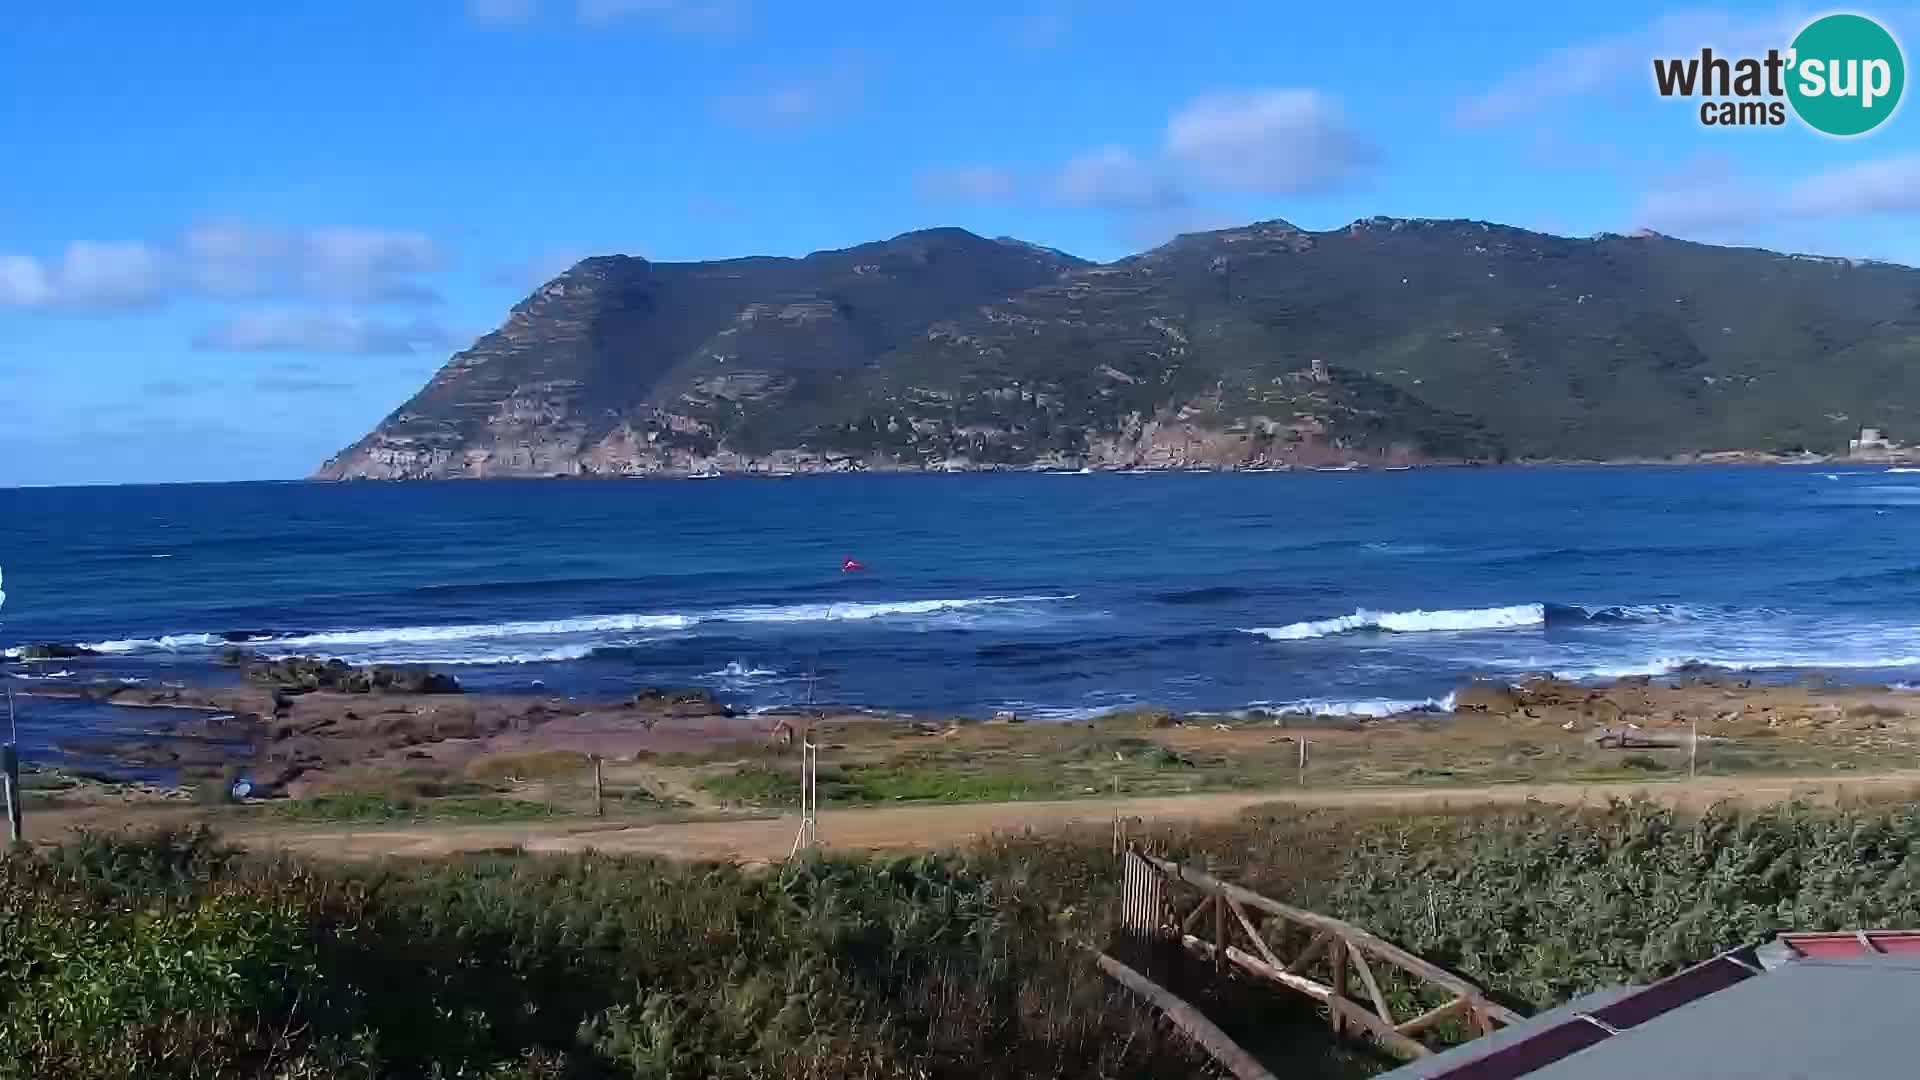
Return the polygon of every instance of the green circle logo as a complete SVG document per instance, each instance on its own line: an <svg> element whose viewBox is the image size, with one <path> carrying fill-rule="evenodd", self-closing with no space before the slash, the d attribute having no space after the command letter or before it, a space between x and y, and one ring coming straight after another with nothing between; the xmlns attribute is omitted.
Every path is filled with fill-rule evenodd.
<svg viewBox="0 0 1920 1080"><path fill-rule="evenodd" d="M1801 30L1792 43L1788 96L1797 115L1811 127L1829 135L1847 137L1863 134L1882 124L1896 110L1904 87L1904 57L1893 36L1876 21L1856 14L1834 14L1817 19Z"/></svg>

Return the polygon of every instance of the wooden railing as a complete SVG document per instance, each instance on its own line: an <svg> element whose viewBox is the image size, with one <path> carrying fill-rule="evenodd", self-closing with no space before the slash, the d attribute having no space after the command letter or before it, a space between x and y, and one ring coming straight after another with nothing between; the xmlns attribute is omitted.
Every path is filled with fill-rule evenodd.
<svg viewBox="0 0 1920 1080"><path fill-rule="evenodd" d="M1364 1034L1403 1058L1418 1058L1433 1052L1415 1036L1445 1021L1463 1017L1477 1036L1522 1020L1518 1014L1488 999L1476 985L1349 922L1281 903L1188 866L1129 850L1123 854L1122 928L1132 936L1178 941L1188 952L1214 963L1216 971L1224 975L1229 965L1265 981L1309 997L1325 1006L1335 1035ZM1439 989L1448 1000L1404 1019L1397 1019L1376 973L1376 964L1403 972L1417 984ZM1306 941L1290 957L1261 930L1272 919L1306 930ZM1180 882L1203 891L1202 901L1180 918L1167 898L1166 883ZM1308 975L1322 959L1330 980L1324 983Z"/></svg>

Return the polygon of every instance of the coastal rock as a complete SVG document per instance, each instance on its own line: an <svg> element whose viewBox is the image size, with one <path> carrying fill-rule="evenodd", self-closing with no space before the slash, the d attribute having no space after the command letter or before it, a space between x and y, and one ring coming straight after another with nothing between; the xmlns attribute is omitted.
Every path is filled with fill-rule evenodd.
<svg viewBox="0 0 1920 1080"><path fill-rule="evenodd" d="M308 692L326 690L352 694L388 693L397 694L457 694L463 692L457 679L423 667L378 665L357 667L336 659L323 660L311 657L291 657L276 659L249 657L241 660L247 680L287 690Z"/></svg>
<svg viewBox="0 0 1920 1080"><path fill-rule="evenodd" d="M21 661L37 661L84 658L99 655L97 651L84 645L65 643L34 643L19 647L15 658Z"/></svg>

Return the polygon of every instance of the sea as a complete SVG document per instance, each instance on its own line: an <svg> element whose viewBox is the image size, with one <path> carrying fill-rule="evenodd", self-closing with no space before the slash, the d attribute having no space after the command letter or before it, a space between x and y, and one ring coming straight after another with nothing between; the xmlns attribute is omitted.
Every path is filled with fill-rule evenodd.
<svg viewBox="0 0 1920 1080"><path fill-rule="evenodd" d="M1513 680L1543 672L1586 681L1674 673L1701 663L1784 681L1817 671L1834 680L1905 685L1920 678L1920 470L1876 466L1448 468L1285 473L842 475L684 480L512 481L375 484L258 483L0 490L0 648L43 642L82 643L98 656L11 666L16 691L103 678L202 683L235 677L214 662L224 648L445 668L471 690L623 697L643 687L704 687L744 710L807 702L974 717L1006 710L1035 720L1083 718L1136 706L1200 711L1297 710L1366 715L1451 707L1451 692L1474 678ZM121 710L22 697L23 741L51 748L72 731L111 727Z"/></svg>

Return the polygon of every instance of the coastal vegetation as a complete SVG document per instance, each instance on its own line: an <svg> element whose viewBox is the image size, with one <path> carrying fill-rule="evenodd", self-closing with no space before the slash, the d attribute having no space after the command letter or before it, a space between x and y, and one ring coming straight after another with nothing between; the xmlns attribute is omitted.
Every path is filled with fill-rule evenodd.
<svg viewBox="0 0 1920 1080"><path fill-rule="evenodd" d="M1201 1074L1205 1061L1088 962L1112 932L1117 874L1105 834L1003 839L967 852L904 858L828 858L764 870L604 856L536 857L508 853L356 865L305 863L241 854L202 830L133 836L91 834L0 860L0 1077L137 1077L1135 1077ZM1289 902L1340 915L1472 978L1525 1012L1613 982L1659 978L1724 949L1786 930L1920 925L1920 811L1902 802L1832 809L1711 810L1693 817L1641 802L1578 810L1471 811L1418 817L1266 811L1214 828L1152 830L1140 842ZM1366 1076L1391 1063L1365 1046L1333 1043L1307 1005L1234 981L1200 1002L1222 1025L1287 1075Z"/></svg>

